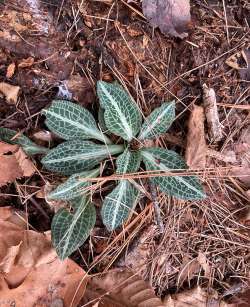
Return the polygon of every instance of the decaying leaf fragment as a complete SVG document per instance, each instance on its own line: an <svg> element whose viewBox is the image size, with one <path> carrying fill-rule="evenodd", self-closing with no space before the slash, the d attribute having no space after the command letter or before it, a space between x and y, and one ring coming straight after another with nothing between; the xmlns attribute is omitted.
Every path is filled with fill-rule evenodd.
<svg viewBox="0 0 250 307"><path fill-rule="evenodd" d="M164 300L164 306L169 307L203 307L212 306L221 307L225 307L229 306L229 305L219 299L218 294L219 293L215 292L210 295L207 294L206 291L199 287L196 287L195 289L183 291L175 295L168 295Z"/></svg>
<svg viewBox="0 0 250 307"><path fill-rule="evenodd" d="M137 275L130 271L126 269L124 270L120 270L110 271L105 274L106 275L93 277L88 284L83 300L81 302L81 306L90 301L94 303L99 302L99 306L131 307L162 307L164 306L159 298L155 294L152 288L143 280Z"/></svg>
<svg viewBox="0 0 250 307"><path fill-rule="evenodd" d="M187 144L185 156L186 162L189 167L193 169L205 168L206 164L206 153L207 149L205 137L204 126L204 111L203 107L195 105L189 119L188 128Z"/></svg>
<svg viewBox="0 0 250 307"><path fill-rule="evenodd" d="M16 145L12 145L0 142L0 186L4 185L10 182L12 182L16 179L22 177L28 177L32 175L36 170L33 164L28 158L21 148Z"/></svg>
<svg viewBox="0 0 250 307"><path fill-rule="evenodd" d="M222 134L221 125L219 119L216 100L216 96L215 92L213 88L208 88L206 84L204 84L203 87L203 102L205 110L205 114L208 126L209 134L211 140L219 142L222 138Z"/></svg>
<svg viewBox="0 0 250 307"><path fill-rule="evenodd" d="M238 70L239 74L241 79L248 81L250 80L250 49L245 49L230 56L225 62L227 65L237 70ZM242 57L243 58L246 64L246 67L243 66L239 64L239 63Z"/></svg>
<svg viewBox="0 0 250 307"><path fill-rule="evenodd" d="M190 1L188 0L143 0L142 6L144 14L153 26L159 27L162 33L177 37L183 38L187 36L187 32L188 26L191 20L190 9Z"/></svg>
<svg viewBox="0 0 250 307"><path fill-rule="evenodd" d="M9 209L0 207L0 301L9 302L7 306L54 306L55 300L62 300L62 306L69 306L76 307L84 293L88 278L85 272L76 264L71 260L60 261L51 245L51 241L48 234L44 234L29 230L26 230L27 225L13 222L18 220L14 212ZM2 212L6 218L2 219Z"/></svg>
<svg viewBox="0 0 250 307"><path fill-rule="evenodd" d="M12 104L16 104L17 102L18 96L20 89L20 87L9 84L5 82L0 82L0 93L1 93L5 96L7 103Z"/></svg>

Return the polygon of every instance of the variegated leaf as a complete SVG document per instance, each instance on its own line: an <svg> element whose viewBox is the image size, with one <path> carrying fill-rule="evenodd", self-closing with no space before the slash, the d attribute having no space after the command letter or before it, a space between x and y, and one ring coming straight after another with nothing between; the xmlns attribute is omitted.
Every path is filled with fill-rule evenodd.
<svg viewBox="0 0 250 307"><path fill-rule="evenodd" d="M141 160L141 155L140 151L130 151L127 147L126 150L119 156L118 157L116 161L117 168L116 173L119 174L123 174L137 172L140 166Z"/></svg>
<svg viewBox="0 0 250 307"><path fill-rule="evenodd" d="M20 145L27 155L39 154L43 154L48 152L49 149L37 145L33 142L27 137L13 130L6 128L0 127L0 140L3 141L7 143Z"/></svg>
<svg viewBox="0 0 250 307"><path fill-rule="evenodd" d="M52 199L57 200L57 199L66 200L70 200L87 193L87 189L91 186L91 182L83 181L80 179L85 178L93 178L99 175L100 171L100 168L89 171L87 171L75 174L71 176L63 183L57 186L56 189L49 193L47 196L48 199Z"/></svg>
<svg viewBox="0 0 250 307"><path fill-rule="evenodd" d="M197 177L195 176L163 176L159 175L150 179L153 183L157 185L161 191L165 193L176 197L182 199L190 200L194 200L203 199L205 196L203 189ZM162 148L148 148L141 151L143 160L148 171L157 170L168 172L172 170L173 174L175 170L181 169L186 170L187 166L184 160L178 154L173 151L166 150Z"/></svg>
<svg viewBox="0 0 250 307"><path fill-rule="evenodd" d="M140 129L141 125L141 115L139 110L135 102L125 90L120 86L116 84L107 83L103 81L98 81L97 88L97 93L100 100L101 107L105 110L104 117L106 125L109 131L119 136L128 141L131 141L138 133Z"/></svg>
<svg viewBox="0 0 250 307"><path fill-rule="evenodd" d="M127 180L120 180L120 181L116 188L109 194L105 197L102 208L101 213L103 222L108 230L113 230L124 223L130 215L131 211L136 203L138 192L134 186Z"/></svg>
<svg viewBox="0 0 250 307"><path fill-rule="evenodd" d="M69 140L74 138L91 139L96 139L109 144L110 140L98 129L94 118L92 114L86 109L74 103L68 101L62 100L54 100L51 106L43 111L46 116L46 124L49 129L64 139Z"/></svg>
<svg viewBox="0 0 250 307"><path fill-rule="evenodd" d="M170 126L174 120L175 118L175 104L176 103L173 102L169 103L165 103L160 106L162 107L157 108L146 118L139 135L138 139L140 140L149 139L153 139L157 137L161 134L167 131Z"/></svg>
<svg viewBox="0 0 250 307"><path fill-rule="evenodd" d="M52 243L56 250L59 257L63 260L69 256L78 248L83 244L88 237L91 231L95 224L96 219L96 215L95 208L88 198L82 196L82 197L75 199L72 203L74 210L73 214L65 209L60 209L55 215L53 219L51 227L52 239Z"/></svg>
<svg viewBox="0 0 250 307"><path fill-rule="evenodd" d="M123 145L98 145L94 143L89 141L77 140L73 140L62 143L55 148L49 151L48 153L42 160L43 165L49 170L61 173L66 175L70 175L79 172L92 169L94 167L104 159L108 157L113 154L121 153L124 149Z"/></svg>

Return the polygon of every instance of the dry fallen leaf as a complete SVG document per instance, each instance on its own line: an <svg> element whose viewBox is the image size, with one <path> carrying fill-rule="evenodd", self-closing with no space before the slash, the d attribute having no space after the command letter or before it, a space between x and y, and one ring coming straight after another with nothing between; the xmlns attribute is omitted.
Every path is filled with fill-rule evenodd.
<svg viewBox="0 0 250 307"><path fill-rule="evenodd" d="M0 92L5 96L7 103L12 104L16 104L17 102L18 96L20 89L20 87L18 86L14 86L9 84L5 82L0 82Z"/></svg>
<svg viewBox="0 0 250 307"><path fill-rule="evenodd" d="M16 179L22 177L30 177L36 170L34 165L28 158L21 148L16 145L12 145L0 142L0 186L4 185L10 182L12 182Z"/></svg>
<svg viewBox="0 0 250 307"><path fill-rule="evenodd" d="M240 76L242 80L250 81L250 49L245 49L230 56L225 62L227 65L237 70L238 70ZM241 67L243 66L239 64L242 58L243 58L246 64L246 67Z"/></svg>
<svg viewBox="0 0 250 307"><path fill-rule="evenodd" d="M158 27L164 34L168 34L177 37L183 38L187 36L188 25L191 21L190 8L190 1L188 0L143 0L142 6L144 14L153 26Z"/></svg>
<svg viewBox="0 0 250 307"><path fill-rule="evenodd" d="M213 88L208 88L206 84L204 84L203 87L203 102L205 110L205 114L208 126L209 134L210 137L212 141L219 141L222 139L222 135L221 124L220 124L218 112L217 107L216 96L215 92Z"/></svg>
<svg viewBox="0 0 250 307"><path fill-rule="evenodd" d="M204 124L204 111L203 107L195 105L189 119L188 128L187 144L185 156L186 161L188 166L193 169L197 169L201 168L204 169L206 165L206 154L207 148L205 139Z"/></svg>
<svg viewBox="0 0 250 307"><path fill-rule="evenodd" d="M18 64L18 68L24 68L31 67L34 63L34 58L32 57L28 57L28 58L21 60L22 61Z"/></svg>
<svg viewBox="0 0 250 307"><path fill-rule="evenodd" d="M137 275L127 270L108 271L104 276L98 277L93 277L88 284L83 300L81 301L81 305L84 305L86 303L93 302L93 306L97 302L99 302L99 306L112 307L162 307L163 305L161 301L155 294L152 288L143 280Z"/></svg>
<svg viewBox="0 0 250 307"><path fill-rule="evenodd" d="M7 67L6 78L10 78L14 75L16 66L15 63L12 63Z"/></svg>
<svg viewBox="0 0 250 307"><path fill-rule="evenodd" d="M194 277L199 271L201 267L201 266L197 258L191 259L191 260L186 257L185 257L181 266L177 281L178 287L181 287L185 281L189 281L194 278Z"/></svg>
<svg viewBox="0 0 250 307"><path fill-rule="evenodd" d="M11 216L15 214L8 208L0 208L0 272L0 301L8 302L8 306L18 306L22 307L33 306L53 306L57 300L61 300L64 306L77 306L81 298L84 293L88 278L86 274L79 266L69 259L62 261L58 258L55 251L51 245L51 241L48 235L25 229L26 225L20 226L20 223L17 224L10 222ZM4 212L5 218L1 220L2 212Z"/></svg>
<svg viewBox="0 0 250 307"><path fill-rule="evenodd" d="M206 307L210 306L217 307L229 307L229 305L219 299L218 295L215 291L212 295L209 296L204 290L199 287L196 287L195 289L183 291L175 295L168 295L164 300L164 306L169 307ZM234 305L230 305L230 307L236 306Z"/></svg>
<svg viewBox="0 0 250 307"><path fill-rule="evenodd" d="M235 153L236 153L237 161L240 165L240 167L238 168L234 168L231 173L233 175L239 178L240 181L244 183L247 188L250 188L250 163L249 159L250 153L250 128L249 121L247 122L248 126L247 127L243 129L241 133L237 142L234 147Z"/></svg>

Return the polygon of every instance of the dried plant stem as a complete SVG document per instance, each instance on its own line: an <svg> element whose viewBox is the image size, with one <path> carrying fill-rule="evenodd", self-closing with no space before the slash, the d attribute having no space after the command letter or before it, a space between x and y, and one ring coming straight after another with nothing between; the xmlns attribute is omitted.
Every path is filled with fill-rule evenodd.
<svg viewBox="0 0 250 307"><path fill-rule="evenodd" d="M149 185L150 187L151 197L154 209L155 220L157 225L159 229L160 234L164 233L164 226L161 215L160 210L159 203L157 197L157 193L156 188L154 184L150 183Z"/></svg>

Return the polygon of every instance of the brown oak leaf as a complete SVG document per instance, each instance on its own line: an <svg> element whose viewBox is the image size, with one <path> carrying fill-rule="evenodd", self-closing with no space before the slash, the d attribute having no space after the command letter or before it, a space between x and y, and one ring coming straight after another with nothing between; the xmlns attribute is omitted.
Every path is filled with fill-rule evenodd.
<svg viewBox="0 0 250 307"><path fill-rule="evenodd" d="M159 27L162 33L177 37L183 38L187 36L188 26L191 20L190 9L190 0L143 0L142 6L143 12L146 17L154 27Z"/></svg>

